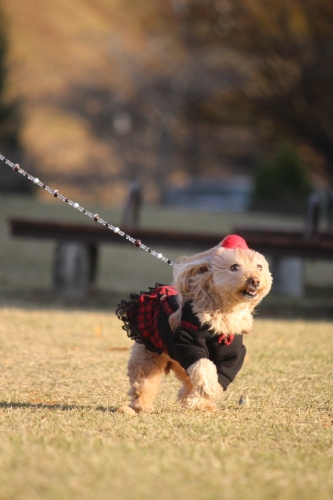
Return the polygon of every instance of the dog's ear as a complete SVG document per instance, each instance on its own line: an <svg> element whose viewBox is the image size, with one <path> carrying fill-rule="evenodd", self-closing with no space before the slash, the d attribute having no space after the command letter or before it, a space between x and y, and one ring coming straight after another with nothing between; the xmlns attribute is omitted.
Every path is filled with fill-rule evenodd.
<svg viewBox="0 0 333 500"><path fill-rule="evenodd" d="M179 328L181 324L182 308L182 303L179 308L171 315L169 317L169 323L172 330L174 332Z"/></svg>
<svg viewBox="0 0 333 500"><path fill-rule="evenodd" d="M190 292L192 285L193 279L194 281L195 276L201 275L208 272L209 268L208 264L200 262L195 264L191 263L187 263L183 265L179 266L179 267L174 274L174 284L180 294L186 296Z"/></svg>
<svg viewBox="0 0 333 500"><path fill-rule="evenodd" d="M196 263L190 262L180 264L174 271L174 280L173 284L176 288L178 292L178 304L179 308L169 317L169 322L173 331L177 330L181 323L182 308L185 302L194 298L194 296L199 292L193 293L195 288L200 288L199 282L205 282L208 280L203 276L210 272L208 264L201 261Z"/></svg>

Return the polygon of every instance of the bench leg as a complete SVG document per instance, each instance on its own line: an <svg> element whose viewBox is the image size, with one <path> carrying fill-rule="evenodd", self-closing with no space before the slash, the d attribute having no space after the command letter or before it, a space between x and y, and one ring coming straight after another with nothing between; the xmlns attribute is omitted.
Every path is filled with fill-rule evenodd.
<svg viewBox="0 0 333 500"><path fill-rule="evenodd" d="M273 291L282 295L297 298L304 296L305 282L304 277L305 273L304 268L304 263L303 259L297 258L288 258L274 257L272 264L273 286Z"/></svg>
<svg viewBox="0 0 333 500"><path fill-rule="evenodd" d="M55 254L54 277L54 290L56 294L66 299L75 300L79 300L87 298L95 282L97 265L97 248L95 245L66 241L61 241L57 243Z"/></svg>

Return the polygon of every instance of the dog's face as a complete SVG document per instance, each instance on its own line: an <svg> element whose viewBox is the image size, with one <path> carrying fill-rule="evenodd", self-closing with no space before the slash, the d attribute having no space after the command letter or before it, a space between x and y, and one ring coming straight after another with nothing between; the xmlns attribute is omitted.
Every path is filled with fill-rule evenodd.
<svg viewBox="0 0 333 500"><path fill-rule="evenodd" d="M211 266L213 282L217 293L224 299L227 295L229 301L231 300L236 303L247 302L251 302L254 306L261 301L264 296L269 293L272 283L272 279L266 259L256 251L248 249L231 249L219 247L216 252L212 260Z"/></svg>

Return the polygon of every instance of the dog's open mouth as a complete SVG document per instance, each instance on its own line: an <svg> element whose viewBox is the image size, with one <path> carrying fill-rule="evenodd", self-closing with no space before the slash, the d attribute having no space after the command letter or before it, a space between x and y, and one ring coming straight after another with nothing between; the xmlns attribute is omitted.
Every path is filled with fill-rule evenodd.
<svg viewBox="0 0 333 500"><path fill-rule="evenodd" d="M241 292L244 297L252 298L256 298L258 294L257 291L257 290L249 288L242 290Z"/></svg>

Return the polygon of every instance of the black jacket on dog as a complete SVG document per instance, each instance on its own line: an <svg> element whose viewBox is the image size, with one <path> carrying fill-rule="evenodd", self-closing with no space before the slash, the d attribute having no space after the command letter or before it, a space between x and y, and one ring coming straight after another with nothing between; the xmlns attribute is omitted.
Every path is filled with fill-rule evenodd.
<svg viewBox="0 0 333 500"><path fill-rule="evenodd" d="M173 333L168 320L170 315L178 309L177 292L173 286L156 285L147 292L143 292L139 294L131 294L130 301L123 300L118 306L116 312L118 318L124 322L123 330L127 331L127 335L138 343L143 344L148 350L160 354L164 351L173 359L179 362L182 367L186 370L194 363L202 358L207 358L217 366L218 380L225 390L234 379L243 364L246 352L242 334L229 335L219 334L207 328L207 325L202 325L192 309L190 302L185 303L182 309L182 318L180 327Z"/></svg>

